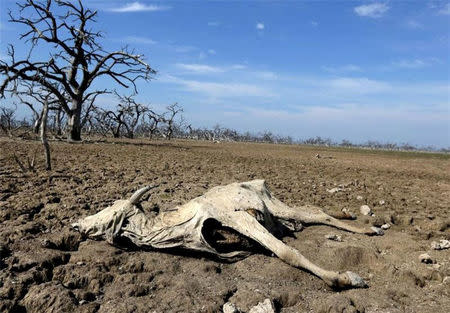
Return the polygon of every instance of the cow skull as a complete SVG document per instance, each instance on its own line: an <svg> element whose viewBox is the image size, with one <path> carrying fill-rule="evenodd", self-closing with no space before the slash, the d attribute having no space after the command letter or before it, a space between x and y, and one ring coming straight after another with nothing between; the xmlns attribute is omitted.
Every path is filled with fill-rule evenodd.
<svg viewBox="0 0 450 313"><path fill-rule="evenodd" d="M255 180L247 182L230 184L213 188L203 195L192 200L185 204L160 213L154 218L147 217L139 206L139 201L143 194L153 187L148 186L137 191L127 200L118 200L112 205L94 215L85 218L72 225L86 236L95 239L105 239L112 244L116 243L117 239L126 238L139 247L156 249L181 248L210 253L224 259L231 259L248 255L251 251L242 248L244 242L261 246L272 252L278 257L292 266L307 270L322 279L330 286L337 288L367 287L364 279L352 272L338 272L326 270L316 265L303 256L300 252L275 237L283 234L283 230L300 230L303 224L324 224L355 233L370 235L381 235L382 231L377 228L361 228L347 224L323 212L320 208L308 205L292 209L271 195L264 180Z"/></svg>

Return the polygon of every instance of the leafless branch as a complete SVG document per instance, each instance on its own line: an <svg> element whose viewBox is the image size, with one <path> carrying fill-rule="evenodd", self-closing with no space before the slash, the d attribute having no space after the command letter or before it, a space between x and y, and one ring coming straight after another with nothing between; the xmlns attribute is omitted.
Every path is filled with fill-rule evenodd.
<svg viewBox="0 0 450 313"><path fill-rule="evenodd" d="M137 93L136 81L140 79L148 80L157 72L144 61L144 56L136 53L126 47L120 50L112 52L105 51L100 44L102 33L92 29L90 25L96 22L97 12L84 7L82 1L56 0L26 0L18 5L18 14L9 13L10 22L17 23L23 25L25 30L19 37L30 44L29 54L25 59L17 60L14 48L11 44L8 49L9 61L0 60L0 72L5 78L0 84L0 96L4 96L8 86L15 85L19 80L37 84L51 92L59 102L62 109L67 112L71 139L78 140L86 118L81 118L82 107L87 102L89 107L86 112L91 112L90 108L97 96L107 92L106 90L97 90L92 86L94 81L103 76L110 78L122 87L131 88ZM36 61L32 60L34 48L42 44L50 46L52 51L47 60ZM54 12L63 12L58 15Z"/></svg>

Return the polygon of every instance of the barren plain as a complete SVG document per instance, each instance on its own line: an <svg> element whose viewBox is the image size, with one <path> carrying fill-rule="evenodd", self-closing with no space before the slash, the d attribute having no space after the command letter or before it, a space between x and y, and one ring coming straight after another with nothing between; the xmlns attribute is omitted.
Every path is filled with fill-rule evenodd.
<svg viewBox="0 0 450 313"><path fill-rule="evenodd" d="M44 170L40 143L33 141L0 138L0 312L121 312L221 312L224 303L232 302L245 311L268 297L274 302L279 312L447 312L450 307L450 249L436 250L431 248L432 242L450 238L450 155L428 153L379 151L308 146L180 141L113 140L75 144L51 142L53 169L50 173ZM333 290L317 277L288 265L267 253L256 253L238 262L226 263L189 252L142 251L128 247L114 247L103 241L84 240L69 225L78 219L95 213L146 184L157 183L159 187L151 191L141 204L148 215L168 209L200 195L213 186L264 178L275 196L290 206L313 204L321 207L327 212L338 212L345 207L358 215L353 224L391 225L384 236L370 237L346 232L324 226L311 226L282 240L297 249L314 262L328 269L355 271L369 283L368 289ZM14 153L23 160L39 148L36 172L23 173L13 159ZM375 213L374 217L360 215L359 208L366 203ZM424 253L430 254L432 264L421 263L418 256ZM325 234L342 235L342 242L327 240ZM339 186L341 190L333 193L326 191Z"/></svg>

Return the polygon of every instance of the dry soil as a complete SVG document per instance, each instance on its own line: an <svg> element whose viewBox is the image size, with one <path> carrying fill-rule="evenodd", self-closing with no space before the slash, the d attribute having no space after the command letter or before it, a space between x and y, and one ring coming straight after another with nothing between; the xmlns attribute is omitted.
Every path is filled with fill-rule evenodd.
<svg viewBox="0 0 450 313"><path fill-rule="evenodd" d="M450 160L448 155L426 153L396 152L262 144L224 143L217 144L193 141L110 141L81 143L51 142L53 169L50 173L44 170L40 143L34 141L0 138L0 312L220 312L224 302L232 302L245 311L266 298L273 300L279 312L448 312L450 305L450 250L431 250L431 242L450 238ZM291 206L310 204L321 206L328 212L338 212L345 207L357 214L357 220L348 223L379 225L387 222L392 226L382 237L370 237L349 233L323 226L311 226L283 240L317 264L332 270L350 270L358 273L369 283L369 288L340 291L330 289L317 277L288 265L267 253L257 253L235 263L223 263L208 257L187 252L142 251L110 246L106 242L85 240L70 228L70 223L101 210L116 200L130 195L138 188L149 183L159 184L141 204L148 214L173 207L200 195L214 186L257 178L265 179L273 194ZM23 162L37 150L36 172L23 173L13 158L14 152ZM376 216L368 217L360 214L359 209L362 204L370 205ZM435 264L422 264L418 256L428 252ZM343 236L343 242L329 241L324 236L331 233ZM340 185L344 190L334 193L326 191Z"/></svg>

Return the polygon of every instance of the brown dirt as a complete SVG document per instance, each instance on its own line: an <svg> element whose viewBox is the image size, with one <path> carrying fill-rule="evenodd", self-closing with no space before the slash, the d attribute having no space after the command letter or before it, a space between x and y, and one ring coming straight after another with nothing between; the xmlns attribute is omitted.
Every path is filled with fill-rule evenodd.
<svg viewBox="0 0 450 313"><path fill-rule="evenodd" d="M225 302L231 301L245 311L265 298L273 299L280 312L447 312L450 305L450 278L444 279L450 275L450 250L435 251L430 248L432 240L450 239L450 162L448 156L424 153L405 153L295 146L231 143L122 141L78 144L52 142L54 170L48 173L43 170L43 161L38 154L38 167L35 173L22 173L12 158L13 153L22 156L42 147L36 142L0 138L0 312L219 312ZM309 227L284 241L321 266L336 270L351 270L362 275L371 286L367 289L334 291L313 275L291 267L274 257L258 253L236 263L224 263L190 253L169 253L116 248L100 241L83 240L68 225L79 218L95 213L120 198L124 198L143 185L154 182L160 184L141 205L150 214L174 206L200 195L213 186L264 177L275 196L289 205L314 204L333 214L345 207L358 214L358 219L348 223L363 224L378 224L388 221L392 226L383 237L369 237L348 233L323 226ZM368 204L376 214L376 218L361 216L358 208L363 204ZM436 264L421 264L418 256L427 251ZM329 241L324 236L329 233L341 234L343 242ZM345 190L333 194L326 191L340 184L345 184ZM317 153L333 157L316 159Z"/></svg>

